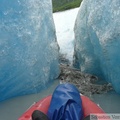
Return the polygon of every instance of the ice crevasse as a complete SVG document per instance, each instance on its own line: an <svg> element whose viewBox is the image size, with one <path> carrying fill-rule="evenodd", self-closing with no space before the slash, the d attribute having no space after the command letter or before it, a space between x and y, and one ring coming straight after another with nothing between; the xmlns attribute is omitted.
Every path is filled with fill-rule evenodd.
<svg viewBox="0 0 120 120"><path fill-rule="evenodd" d="M59 73L58 58L58 45L56 41L55 30L52 13L52 5L51 0L0 0L0 101L4 100L11 97L16 96L39 92L42 89L51 81L52 81L57 77Z"/></svg>
<svg viewBox="0 0 120 120"><path fill-rule="evenodd" d="M75 33L75 42L74 61L74 65L79 68L80 68L82 72L85 72L90 73L96 75L102 79L103 79L111 83L116 91L120 94L120 53L119 55L120 47L120 0L83 0L78 13L74 29Z"/></svg>

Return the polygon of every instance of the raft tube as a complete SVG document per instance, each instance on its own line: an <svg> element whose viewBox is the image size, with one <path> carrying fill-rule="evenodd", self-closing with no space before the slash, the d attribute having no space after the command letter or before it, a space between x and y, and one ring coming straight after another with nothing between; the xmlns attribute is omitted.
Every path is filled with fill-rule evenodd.
<svg viewBox="0 0 120 120"><path fill-rule="evenodd" d="M47 114L47 113L50 103L52 96L50 95L46 97L35 103L29 108L28 109L28 110L19 117L18 120L32 120L31 117L32 114L34 110L39 110L46 114ZM84 117L86 117L91 114L105 114L105 112L96 104L87 97L83 95L81 95L82 103L83 110L84 114ZM102 120L101 118L100 120Z"/></svg>

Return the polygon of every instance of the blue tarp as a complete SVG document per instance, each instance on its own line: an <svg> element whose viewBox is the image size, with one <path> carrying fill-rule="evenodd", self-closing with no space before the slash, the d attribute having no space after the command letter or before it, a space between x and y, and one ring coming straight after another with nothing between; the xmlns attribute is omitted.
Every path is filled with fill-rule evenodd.
<svg viewBox="0 0 120 120"><path fill-rule="evenodd" d="M78 89L73 85L71 84L65 83L67 84L62 84L58 85L53 94L51 101L50 106L48 110L48 115L50 120L82 120L83 116L82 103Z"/></svg>

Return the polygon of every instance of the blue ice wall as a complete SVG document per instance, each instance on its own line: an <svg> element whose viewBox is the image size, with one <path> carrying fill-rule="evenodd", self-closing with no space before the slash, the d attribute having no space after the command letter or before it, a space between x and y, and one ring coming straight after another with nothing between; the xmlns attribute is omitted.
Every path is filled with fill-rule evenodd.
<svg viewBox="0 0 120 120"><path fill-rule="evenodd" d="M58 60L58 45L56 41L55 30L52 14L52 5L51 0L0 0L0 101L11 97L16 96L38 92L45 87L48 82L52 81L57 77L59 73Z"/></svg>
<svg viewBox="0 0 120 120"><path fill-rule="evenodd" d="M117 92L120 93L120 53L119 55L120 47L120 0L83 0L83 1L79 10L76 21L75 26L75 50L74 65L79 68L80 68L82 72L86 72L89 73L96 75L102 79L103 79L111 83Z"/></svg>

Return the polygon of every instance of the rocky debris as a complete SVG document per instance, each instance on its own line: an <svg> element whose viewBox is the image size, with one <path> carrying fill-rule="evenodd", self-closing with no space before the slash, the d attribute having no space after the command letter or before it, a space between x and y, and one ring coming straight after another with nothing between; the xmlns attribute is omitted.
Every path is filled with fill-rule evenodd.
<svg viewBox="0 0 120 120"><path fill-rule="evenodd" d="M88 74L83 73L78 69L71 67L67 64L62 64L62 63L60 64L61 72L58 78L59 79L61 83L65 83L66 82L74 84L79 89L80 93L84 94L85 95L90 97L93 94L100 94L105 93L113 89L110 83L102 84L103 85L97 84L94 83L98 81L98 78L95 76Z"/></svg>
<svg viewBox="0 0 120 120"><path fill-rule="evenodd" d="M65 65L69 66L70 65L70 61L67 59L66 58L66 54L61 54L60 52L59 57L59 63L65 64Z"/></svg>

